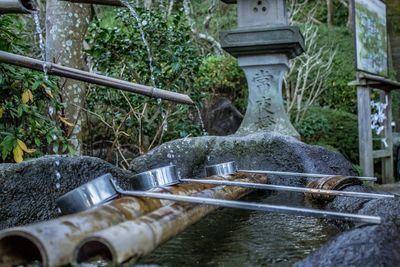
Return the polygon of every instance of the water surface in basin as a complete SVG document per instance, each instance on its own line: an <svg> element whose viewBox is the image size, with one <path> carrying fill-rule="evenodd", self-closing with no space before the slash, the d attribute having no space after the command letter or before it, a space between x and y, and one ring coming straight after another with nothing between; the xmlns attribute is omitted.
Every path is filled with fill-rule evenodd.
<svg viewBox="0 0 400 267"><path fill-rule="evenodd" d="M150 255L141 260L137 265L182 266L289 266L302 259L321 246L337 233L336 228L315 218L239 210L225 209L220 209L189 228L184 232L160 247ZM279 193L272 195L258 194L242 199L248 201L254 201L272 204L298 206L302 204L301 195L292 193Z"/></svg>

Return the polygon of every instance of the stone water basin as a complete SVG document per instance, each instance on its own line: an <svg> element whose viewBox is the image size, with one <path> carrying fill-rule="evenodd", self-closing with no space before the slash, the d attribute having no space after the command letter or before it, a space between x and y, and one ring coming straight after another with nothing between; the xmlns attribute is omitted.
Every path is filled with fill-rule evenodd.
<svg viewBox="0 0 400 267"><path fill-rule="evenodd" d="M155 251L140 261L137 266L149 265L158 266L290 266L316 250L339 232L337 228L316 218L291 216L287 215L228 209L220 209L189 228L175 238L161 246ZM260 192L245 198L242 200L274 204L291 205L302 206L301 194L289 193L277 193L269 195Z"/></svg>

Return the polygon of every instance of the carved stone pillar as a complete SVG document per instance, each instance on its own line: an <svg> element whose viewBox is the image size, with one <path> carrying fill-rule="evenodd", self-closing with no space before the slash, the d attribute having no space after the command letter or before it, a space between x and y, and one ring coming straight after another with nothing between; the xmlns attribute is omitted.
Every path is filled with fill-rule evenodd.
<svg viewBox="0 0 400 267"><path fill-rule="evenodd" d="M222 0L227 3L237 3L238 11L238 28L221 34L221 44L226 51L238 58L239 64L246 74L249 90L248 107L243 121L237 133L244 134L259 131L271 131L298 137L299 135L290 122L284 107L282 95L282 88L283 80L289 69L289 59L293 58L304 52L304 40L298 28L288 25L288 21L285 0Z"/></svg>

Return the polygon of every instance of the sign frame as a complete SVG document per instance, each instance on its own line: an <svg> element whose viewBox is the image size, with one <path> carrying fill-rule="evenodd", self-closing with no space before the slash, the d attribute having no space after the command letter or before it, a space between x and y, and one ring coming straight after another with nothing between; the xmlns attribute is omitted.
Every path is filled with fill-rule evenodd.
<svg viewBox="0 0 400 267"><path fill-rule="evenodd" d="M383 3L385 6L385 18L386 26L385 24L386 43L385 47L386 59L386 68L385 73L379 73L375 72L362 68L362 67L359 63L359 55L358 57L359 48L357 44L357 38L358 38L357 34L357 30L356 5L356 1L363 1L361 0L352 0L353 8L352 6L353 18L353 28L354 38L355 60L355 67L356 71L365 73L382 77L387 78L389 77L390 68L389 61L390 54L389 45L389 39L388 24L387 15L388 9L387 4L385 0L366 0L369 1L375 1Z"/></svg>

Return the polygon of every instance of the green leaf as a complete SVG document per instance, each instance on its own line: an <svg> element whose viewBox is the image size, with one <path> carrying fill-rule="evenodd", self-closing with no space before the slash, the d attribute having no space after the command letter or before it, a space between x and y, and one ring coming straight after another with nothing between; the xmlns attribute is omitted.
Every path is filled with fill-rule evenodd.
<svg viewBox="0 0 400 267"><path fill-rule="evenodd" d="M3 140L0 145L2 152L2 159L5 160L6 158L13 149L14 145L16 142L16 137L11 134L8 134Z"/></svg>
<svg viewBox="0 0 400 267"><path fill-rule="evenodd" d="M32 90L34 91L37 90L42 83L40 80L38 80L34 82L32 86Z"/></svg>

